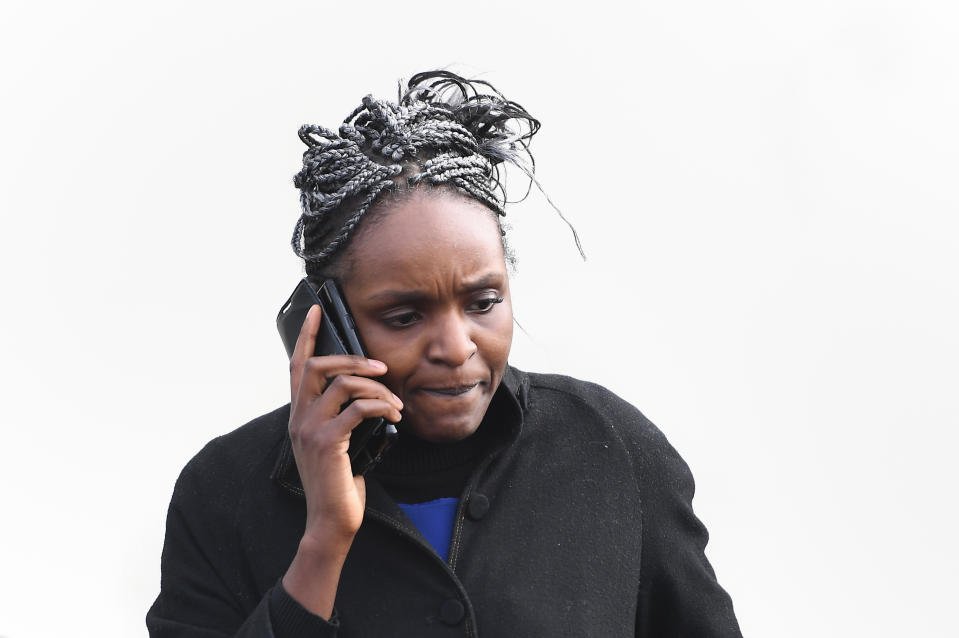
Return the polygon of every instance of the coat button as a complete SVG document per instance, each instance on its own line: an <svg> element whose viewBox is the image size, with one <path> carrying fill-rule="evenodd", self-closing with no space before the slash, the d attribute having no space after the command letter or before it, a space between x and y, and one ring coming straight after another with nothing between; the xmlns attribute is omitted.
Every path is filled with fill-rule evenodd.
<svg viewBox="0 0 959 638"><path fill-rule="evenodd" d="M443 602L440 609L439 615L440 619L443 623L451 626L459 624L463 619L465 615L465 608L462 602L456 599L450 599Z"/></svg>
<svg viewBox="0 0 959 638"><path fill-rule="evenodd" d="M471 496L468 504L467 513L468 517L472 520L477 521L483 518L488 512L490 505L489 499L483 494L476 493Z"/></svg>

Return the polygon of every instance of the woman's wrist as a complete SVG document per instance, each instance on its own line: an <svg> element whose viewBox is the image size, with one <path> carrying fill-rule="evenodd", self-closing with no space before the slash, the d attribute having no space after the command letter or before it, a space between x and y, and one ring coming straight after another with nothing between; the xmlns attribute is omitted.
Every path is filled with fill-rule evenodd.
<svg viewBox="0 0 959 638"><path fill-rule="evenodd" d="M283 587L290 596L310 612L327 620L331 618L339 580L350 545L342 542L324 542L313 537L305 536L300 543L297 553L282 580Z"/></svg>

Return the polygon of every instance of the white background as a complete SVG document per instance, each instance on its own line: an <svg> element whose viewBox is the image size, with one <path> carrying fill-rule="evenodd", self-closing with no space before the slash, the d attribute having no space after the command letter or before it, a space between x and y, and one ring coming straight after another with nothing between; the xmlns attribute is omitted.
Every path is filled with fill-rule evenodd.
<svg viewBox="0 0 959 638"><path fill-rule="evenodd" d="M156 593L166 506L179 469L205 442L287 401L286 361L272 319L302 270L287 244L299 209L291 179L303 150L295 131L304 122L335 126L367 92L394 97L397 78L442 65L487 78L544 122L534 145L542 184L580 231L589 261L579 260L567 229L538 193L508 211L520 264L513 290L519 323L512 363L528 369L566 373L605 384L641 408L684 455L697 477L696 509L712 531L708 555L733 599L746 636L954 636L957 518L955 505L959 362L959 193L959 16L952 2L893 1L642 1L630 9L602 0L546 10L517 2L443 3L7 2L0 11L0 273L2 277L0 502L0 637L146 636L142 618Z"/></svg>

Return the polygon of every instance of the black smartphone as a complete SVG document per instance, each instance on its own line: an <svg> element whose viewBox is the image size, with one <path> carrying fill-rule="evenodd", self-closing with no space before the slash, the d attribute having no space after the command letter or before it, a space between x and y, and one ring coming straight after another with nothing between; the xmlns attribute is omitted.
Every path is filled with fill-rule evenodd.
<svg viewBox="0 0 959 638"><path fill-rule="evenodd" d="M343 295L336 282L329 278L317 289L304 277L277 314L277 327L288 355L291 359L298 336L309 309L315 304L321 307L321 320L317 335L314 356L345 354L366 355ZM365 419L352 430L348 452L354 475L365 474L379 462L397 436L396 426L381 418Z"/></svg>

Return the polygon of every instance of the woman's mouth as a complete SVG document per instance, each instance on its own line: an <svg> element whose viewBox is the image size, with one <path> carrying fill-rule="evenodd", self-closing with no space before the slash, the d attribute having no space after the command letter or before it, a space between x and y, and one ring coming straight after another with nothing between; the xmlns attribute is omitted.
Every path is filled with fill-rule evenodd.
<svg viewBox="0 0 959 638"><path fill-rule="evenodd" d="M468 394L480 385L479 381L471 384L443 387L422 388L422 392L428 395L443 398L454 398L461 397Z"/></svg>

